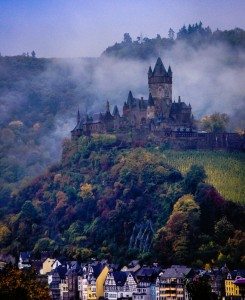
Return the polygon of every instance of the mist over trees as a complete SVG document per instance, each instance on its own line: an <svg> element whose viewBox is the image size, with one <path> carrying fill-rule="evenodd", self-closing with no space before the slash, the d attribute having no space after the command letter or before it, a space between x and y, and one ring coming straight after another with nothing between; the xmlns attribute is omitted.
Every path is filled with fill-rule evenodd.
<svg viewBox="0 0 245 300"><path fill-rule="evenodd" d="M37 58L34 50L30 56L24 55L14 57L0 56L0 148L1 152L0 161L2 174L0 196L2 203L6 201L16 187L15 183L39 174L45 170L47 166L60 159L62 138L69 136L74 125L77 108L83 113L104 111L106 100L110 100L111 110L116 103L120 110L129 90L133 91L134 95L148 97L146 75L149 65L153 65L158 55L162 56L164 63L170 64L174 73L174 97L182 96L183 101L191 103L195 118L199 119L211 115L215 112L228 114L230 120L224 129L234 131L238 129L244 130L244 109L245 98L243 84L245 60L244 50L244 31L240 29L212 32L209 27L205 27L200 23L181 28L176 34L170 27L167 38L162 38L159 33L154 39L139 36L134 42L129 33L125 33L123 41L107 48L101 58L87 59L51 59Z"/></svg>
<svg viewBox="0 0 245 300"><path fill-rule="evenodd" d="M135 40L132 39L129 33L125 33L123 41L107 48L103 53L103 55L111 55L122 58L127 58L146 59L152 56L161 56L166 50L170 49L178 44L183 42L188 44L188 45L198 49L204 46L223 44L234 49L245 49L245 30L238 28L222 31L218 29L212 32L209 26L203 27L202 22L194 24L184 25L176 34L172 28L169 29L167 38L161 38L160 33L154 38L142 37L144 36L139 37Z"/></svg>
<svg viewBox="0 0 245 300"><path fill-rule="evenodd" d="M135 153L128 157L120 173L121 164L112 157L116 154L101 153L102 157L97 157L84 141L80 141L78 154L75 147L67 141L64 143L63 164L73 166L78 162L81 169L75 174L63 171L59 165L53 165L46 175L41 175L28 185L27 180L45 171L47 167L61 159L63 138L70 138L70 130L74 128L77 109L84 113L104 111L107 98L110 102L111 110L116 103L120 110L130 89L136 97L143 96L148 98L147 79L148 66L154 64L158 55L163 58L164 64L171 65L174 75L174 93L176 100L179 94L186 103L190 102L196 118L209 121L207 129L213 131L244 129L245 112L244 75L245 60L244 49L244 30L213 31L200 23L181 28L176 34L171 28L166 39L158 35L152 39L140 35L134 42L129 33L125 33L122 42L106 49L100 58L54 59L37 58L33 50L30 56L0 57L0 218L5 221L0 223L0 244L7 252L16 251L18 245L29 238L35 252L48 248L55 250L61 239L54 237L59 232L65 231L64 236L74 247L64 249L64 253L82 258L90 257L95 251L90 247L94 239L99 239L95 231L105 219L109 231L111 224L117 226L116 217L121 218L121 224L125 231L125 250L127 246L126 234L133 224L123 224L123 215L128 212L123 200L126 199L131 208L147 207L147 200L138 193L142 183L146 181L149 195L157 181L164 187L159 196L166 199L161 208L164 214L156 216L155 207L152 212L157 229L168 223L159 239L160 246L164 248L166 242L180 262L185 259L192 235L196 233L195 223L200 221L201 230L206 226L206 230L200 240L196 239L196 248L190 253L194 256L198 252L203 262L220 255L220 261L229 256L239 238L243 240L240 225L234 224L236 217L230 216L227 209L225 214L221 215L219 209L214 208L206 220L204 211L212 201L222 202L222 198L215 189L203 183L204 176L198 183L192 181L191 173L184 178L182 187L165 176L169 170L162 166L153 172L154 166L150 165L139 183L132 169ZM172 224L177 212L173 211L173 205L182 197L186 197L190 205L190 211L182 212L180 218L186 224L192 223L193 233L188 229L178 242L171 239ZM98 167L103 170L101 174L95 174L107 181L106 171L109 170L120 177L120 181L106 188L102 184L95 188L87 174ZM229 243L225 248L220 237L220 229L227 222L231 223L227 228L233 229L231 236L229 231L226 237L230 236ZM106 256L117 255L115 245L106 242L100 250ZM48 229L53 220L59 220L65 213L65 219L55 227L55 232L50 235ZM219 116L229 116L229 123L222 119L217 130L217 120L211 117L216 111ZM102 219L88 219L95 209ZM80 213L88 223L82 225L76 216ZM182 180L180 173L177 171L172 174L178 182ZM212 243L211 233L216 232L217 242ZM44 224L44 216L51 211L49 220ZM241 241L238 248L238 258L243 245ZM102 198L98 201L98 193L103 189ZM81 244L85 246L79 252L76 247ZM133 257L134 250L129 250L128 257ZM145 158L149 158L153 154L143 153ZM143 161L135 167L143 169ZM115 239L120 239L115 233L119 228L114 228ZM13 214L4 219L9 210ZM44 185L52 179L50 186ZM35 238L31 239L31 234L36 234ZM152 175L155 181L148 180ZM239 211L236 205L233 211ZM91 163L86 159L91 156ZM138 218L137 211L134 220ZM18 233L18 238L12 234Z"/></svg>

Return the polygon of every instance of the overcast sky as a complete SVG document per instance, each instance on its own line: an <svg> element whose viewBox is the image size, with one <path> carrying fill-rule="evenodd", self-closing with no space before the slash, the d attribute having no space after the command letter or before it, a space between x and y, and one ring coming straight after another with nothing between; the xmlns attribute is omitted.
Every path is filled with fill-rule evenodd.
<svg viewBox="0 0 245 300"><path fill-rule="evenodd" d="M2 55L15 55L35 50L38 57L89 57L98 56L109 46L121 41L124 33L129 32L133 39L140 35L152 38L159 34L165 38L170 27L177 32L182 26L202 21L204 26L210 26L212 30L221 29L232 29L236 27L245 28L245 0L0 0L0 51Z"/></svg>

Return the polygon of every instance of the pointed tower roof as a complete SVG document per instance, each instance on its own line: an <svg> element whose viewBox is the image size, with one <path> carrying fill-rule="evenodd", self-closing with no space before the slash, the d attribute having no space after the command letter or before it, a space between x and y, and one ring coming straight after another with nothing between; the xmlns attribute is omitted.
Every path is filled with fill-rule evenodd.
<svg viewBox="0 0 245 300"><path fill-rule="evenodd" d="M148 106L154 106L154 100L150 92L148 100Z"/></svg>
<svg viewBox="0 0 245 300"><path fill-rule="evenodd" d="M77 117L77 124L79 124L81 119L80 114L79 108L78 106Z"/></svg>
<svg viewBox="0 0 245 300"><path fill-rule="evenodd" d="M116 104L113 110L113 114L111 115L115 116L119 116L119 111L117 106Z"/></svg>
<svg viewBox="0 0 245 300"><path fill-rule="evenodd" d="M148 72L148 77L151 77L153 73L152 70L151 66L150 65Z"/></svg>
<svg viewBox="0 0 245 300"><path fill-rule="evenodd" d="M134 105L133 104L133 96L131 91L130 90L128 96L127 100L127 104L130 106Z"/></svg>
<svg viewBox="0 0 245 300"><path fill-rule="evenodd" d="M110 105L108 99L106 102L106 112L109 113L110 113Z"/></svg>
<svg viewBox="0 0 245 300"><path fill-rule="evenodd" d="M164 66L160 57L158 57L153 73L154 76L164 76L166 74L166 70Z"/></svg>
<svg viewBox="0 0 245 300"><path fill-rule="evenodd" d="M172 77L172 71L170 66L169 65L168 71L168 75Z"/></svg>

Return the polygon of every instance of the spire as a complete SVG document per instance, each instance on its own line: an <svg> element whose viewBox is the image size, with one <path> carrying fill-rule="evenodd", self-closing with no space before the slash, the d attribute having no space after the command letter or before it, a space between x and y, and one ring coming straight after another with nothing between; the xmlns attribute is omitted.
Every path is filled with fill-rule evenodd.
<svg viewBox="0 0 245 300"><path fill-rule="evenodd" d="M109 113L110 113L110 105L108 99L106 102L106 112Z"/></svg>
<svg viewBox="0 0 245 300"><path fill-rule="evenodd" d="M166 74L166 70L164 66L160 57L158 57L153 73L154 76L164 76Z"/></svg>
<svg viewBox="0 0 245 300"><path fill-rule="evenodd" d="M148 72L148 77L151 77L153 73L152 70L151 66L150 65Z"/></svg>
<svg viewBox="0 0 245 300"><path fill-rule="evenodd" d="M80 113L79 108L78 106L77 119L77 124L79 124L81 119L80 117Z"/></svg>
<svg viewBox="0 0 245 300"><path fill-rule="evenodd" d="M127 101L127 103L131 108L133 104L133 96L131 91L130 90L128 96Z"/></svg>
<svg viewBox="0 0 245 300"><path fill-rule="evenodd" d="M178 96L178 103L181 103L181 98L182 97Z"/></svg>
<svg viewBox="0 0 245 300"><path fill-rule="evenodd" d="M148 106L154 106L154 100L150 92L148 100Z"/></svg>
<svg viewBox="0 0 245 300"><path fill-rule="evenodd" d="M169 66L168 70L168 74L171 78L172 76L172 71L170 66Z"/></svg>
<svg viewBox="0 0 245 300"><path fill-rule="evenodd" d="M119 116L119 111L117 106L116 104L113 110L113 114L111 115L115 116Z"/></svg>

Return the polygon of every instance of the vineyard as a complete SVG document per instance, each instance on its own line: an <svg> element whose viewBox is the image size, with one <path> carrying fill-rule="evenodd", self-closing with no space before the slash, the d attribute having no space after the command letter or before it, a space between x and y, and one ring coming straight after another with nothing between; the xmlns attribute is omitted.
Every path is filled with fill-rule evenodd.
<svg viewBox="0 0 245 300"><path fill-rule="evenodd" d="M208 177L206 181L214 186L225 199L235 201L233 202L245 203L245 170L244 166L245 158L245 154L241 152L231 152L233 153L219 151L215 152L211 151L163 151L166 157L169 164L178 169L185 175L186 172L192 164L196 164L203 165L206 171Z"/></svg>

